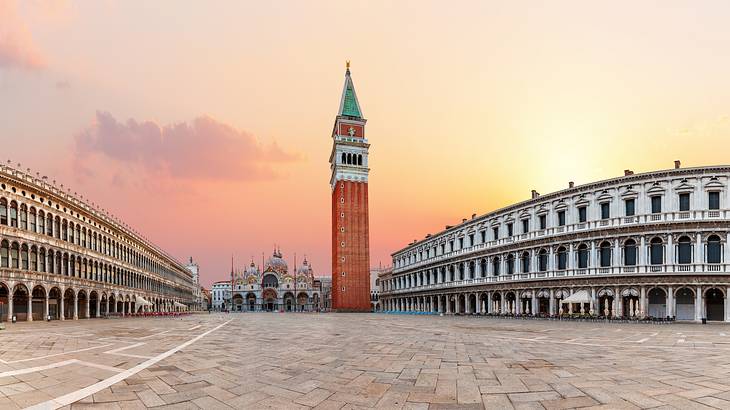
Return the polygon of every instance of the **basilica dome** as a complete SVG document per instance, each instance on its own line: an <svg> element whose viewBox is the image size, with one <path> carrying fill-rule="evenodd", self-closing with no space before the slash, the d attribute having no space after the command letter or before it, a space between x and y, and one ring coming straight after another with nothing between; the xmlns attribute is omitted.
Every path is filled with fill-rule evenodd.
<svg viewBox="0 0 730 410"><path fill-rule="evenodd" d="M301 265L298 269L297 271L297 275L301 275L308 276L312 275L313 273L312 269L308 262L305 258Z"/></svg>
<svg viewBox="0 0 730 410"><path fill-rule="evenodd" d="M275 250L272 256L266 261L264 271L268 271L270 270L276 272L280 274L286 274L288 271L288 266L282 257L280 250Z"/></svg>

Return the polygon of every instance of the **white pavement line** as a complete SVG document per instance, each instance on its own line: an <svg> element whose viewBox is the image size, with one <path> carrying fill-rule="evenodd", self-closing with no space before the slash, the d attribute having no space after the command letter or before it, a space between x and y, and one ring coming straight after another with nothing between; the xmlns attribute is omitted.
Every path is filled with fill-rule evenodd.
<svg viewBox="0 0 730 410"><path fill-rule="evenodd" d="M148 360L130 369L124 371L87 387L54 399L30 407L27 409L36 410L57 409L69 405L86 397L92 395L121 381L143 370L168 357L224 326L233 320L231 319L197 336L178 346Z"/></svg>
<svg viewBox="0 0 730 410"><path fill-rule="evenodd" d="M36 357L5 362L6 364L10 364L23 362L32 361L58 356L76 353L80 352L112 346L111 344L102 345L86 348L65 352Z"/></svg>
<svg viewBox="0 0 730 410"><path fill-rule="evenodd" d="M125 369L118 368L95 363L91 362L83 361L77 361L78 363L83 365L86 366L106 370L117 373L123 372Z"/></svg>
<svg viewBox="0 0 730 410"><path fill-rule="evenodd" d="M16 370L8 371L0 373L0 377L4 377L13 376L31 373L47 370L68 365L73 364L79 361L75 359L71 359L65 361L53 363L48 365L41 366Z"/></svg>
<svg viewBox="0 0 730 410"><path fill-rule="evenodd" d="M169 329L171 330L168 330L154 334L138 338L138 340L144 340L146 339L155 337L160 335L165 334L171 331L173 329Z"/></svg>
<svg viewBox="0 0 730 410"><path fill-rule="evenodd" d="M649 340L651 338L645 338L641 339L635 342L638 343L643 343Z"/></svg>
<svg viewBox="0 0 730 410"><path fill-rule="evenodd" d="M195 326L189 329L187 329L191 331L199 328L203 325L199 325Z"/></svg>
<svg viewBox="0 0 730 410"><path fill-rule="evenodd" d="M141 342L127 346L125 346L109 351L102 353L130 357L144 359L149 359L152 357L150 356L138 355L126 353L119 353L125 350L130 349L141 346L146 344L146 342Z"/></svg>

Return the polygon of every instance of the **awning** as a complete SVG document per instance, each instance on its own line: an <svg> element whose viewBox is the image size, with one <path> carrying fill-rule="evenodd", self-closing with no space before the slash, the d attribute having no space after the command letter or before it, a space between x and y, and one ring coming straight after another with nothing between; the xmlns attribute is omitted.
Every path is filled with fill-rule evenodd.
<svg viewBox="0 0 730 410"><path fill-rule="evenodd" d="M592 299L586 290L579 290L568 297L568 298L561 300L561 303L591 303Z"/></svg>
<svg viewBox="0 0 730 410"><path fill-rule="evenodd" d="M138 296L136 296L135 303L136 307L147 306L152 306L153 304L142 297Z"/></svg>

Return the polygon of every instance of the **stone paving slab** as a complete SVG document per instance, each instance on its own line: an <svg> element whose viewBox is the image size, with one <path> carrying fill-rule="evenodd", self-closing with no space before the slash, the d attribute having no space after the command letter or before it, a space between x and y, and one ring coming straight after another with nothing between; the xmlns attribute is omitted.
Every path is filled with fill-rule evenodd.
<svg viewBox="0 0 730 410"><path fill-rule="evenodd" d="M365 314L301 314L245 313L237 314L204 314L178 318L94 320L10 324L0 335L0 409L40 405L46 408L273 409L355 409L374 408L397 409L545 409L730 408L730 327L723 325L651 325L491 319L482 317L436 317Z"/></svg>

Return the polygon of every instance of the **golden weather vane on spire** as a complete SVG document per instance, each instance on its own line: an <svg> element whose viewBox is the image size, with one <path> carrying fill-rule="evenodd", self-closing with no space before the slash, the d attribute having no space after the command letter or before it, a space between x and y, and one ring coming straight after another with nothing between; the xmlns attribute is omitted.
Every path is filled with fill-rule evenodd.
<svg viewBox="0 0 730 410"><path fill-rule="evenodd" d="M350 65L350 60L346 60L346 67L349 71Z"/></svg>

